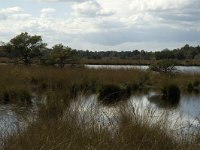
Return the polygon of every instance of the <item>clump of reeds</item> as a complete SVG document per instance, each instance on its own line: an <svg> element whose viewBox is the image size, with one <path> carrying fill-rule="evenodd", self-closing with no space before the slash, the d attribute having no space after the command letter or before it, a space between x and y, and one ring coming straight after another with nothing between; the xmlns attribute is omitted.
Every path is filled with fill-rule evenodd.
<svg viewBox="0 0 200 150"><path fill-rule="evenodd" d="M98 95L99 100L105 104L111 104L118 101L125 99L128 99L126 98L130 97L130 89L128 86L127 88L118 86L113 84L107 84L109 85L104 85L100 88L99 93L99 97Z"/></svg>
<svg viewBox="0 0 200 150"><path fill-rule="evenodd" d="M173 85L168 85L163 88L162 91L162 95L164 99L169 100L180 99L180 93L181 95L180 88L176 85L171 84Z"/></svg>
<svg viewBox="0 0 200 150"><path fill-rule="evenodd" d="M200 85L199 81L196 81L188 83L187 87L187 91L190 93L194 93L193 92L195 93L199 93L200 88L199 85Z"/></svg>
<svg viewBox="0 0 200 150"><path fill-rule="evenodd" d="M1 92L0 101L2 101L4 103L9 103L24 104L30 104L32 103L31 98L32 100L32 95L30 91L26 90L18 90L20 89L16 90L11 89L9 90L5 90Z"/></svg>
<svg viewBox="0 0 200 150"><path fill-rule="evenodd" d="M149 118L153 114L149 114L148 118L142 116L138 113L133 110L121 110L121 114L114 117L115 120L110 120L109 124L113 126L106 127L102 124L98 124L95 120L95 116L91 116L92 119L86 122L83 118L77 118L77 115L85 116L82 114L77 114L72 111L66 109L64 119L61 114L59 118L49 117L45 119L39 117L37 121L32 123L27 129L16 134L4 141L4 150L30 150L45 149L43 150L52 149L56 149L60 150L69 149L83 150L92 149L111 150L126 149L148 149L161 150L159 149L168 150L186 150L191 149L198 150L199 148L198 142L192 139L193 143L191 144L188 142L183 140L179 141L174 138L173 136L166 132L165 127L166 126L164 122L157 120L157 123L153 125L148 123ZM115 121L119 123L118 126L113 125Z"/></svg>

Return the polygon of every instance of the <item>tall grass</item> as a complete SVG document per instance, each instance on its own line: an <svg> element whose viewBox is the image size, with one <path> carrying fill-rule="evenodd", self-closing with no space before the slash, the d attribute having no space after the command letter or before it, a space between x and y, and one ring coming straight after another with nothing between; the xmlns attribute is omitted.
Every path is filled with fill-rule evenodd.
<svg viewBox="0 0 200 150"><path fill-rule="evenodd" d="M6 66L0 66L1 77L0 78L0 98L2 99L9 96L9 91L28 90L30 93L46 95L48 101L40 107L37 120L32 123L24 130L20 131L4 140L4 150L36 150L41 149L45 150L84 149L154 149L167 149L199 149L199 136L197 135L191 139L191 143L182 138L183 140L177 141L174 136L174 134L168 134L166 127L167 122L159 121L153 125L148 123L148 119L134 112L135 108L128 110L121 108L121 112L120 115L116 115L116 122L118 122L118 126L113 125L112 119L109 124L114 126L105 126L96 123L94 116L91 116L91 120L86 123L84 119L80 121L78 115L79 112L69 109L70 104L79 92L85 93L96 92L102 87L106 85L113 85L119 87L128 87L131 93L135 93L139 91L154 90L160 91L164 87L171 84L179 86L182 92L186 92L188 88L188 83L200 82L200 75L182 74L176 74L172 75L164 74L159 74L148 71L145 71L133 69L118 69L120 70L102 69L72 68L68 67L61 69L50 67L35 66L31 67L17 66ZM4 95L7 90L7 96Z"/></svg>
<svg viewBox="0 0 200 150"><path fill-rule="evenodd" d="M109 84L121 86L128 86L134 91L139 90L152 89L159 90L166 85L173 84L178 85L182 91L186 92L188 88L189 83L200 83L200 74L175 74L171 75L165 74L159 74L148 71L144 71L135 69L121 69L117 70L107 69L100 69L76 68L67 67L62 69L51 67L35 66L31 67L17 66L7 66L0 66L1 77L0 80L0 91L7 89L11 89L15 90L24 89L40 93L48 91L69 91L69 93L77 91L89 91L93 92L98 90L102 85L107 85Z"/></svg>
<svg viewBox="0 0 200 150"><path fill-rule="evenodd" d="M84 114L78 114L84 112L73 111L66 106L64 115L61 115L58 109L59 117L53 118L49 115L49 110L40 112L42 116L46 115L45 119L39 115L38 120L30 125L27 129L11 136L11 137L4 141L4 150L35 150L42 149L47 150L51 149L60 150L71 149L77 150L92 149L107 150L126 149L130 150L135 149L152 149L158 150L162 149L167 150L171 149L174 150L181 149L179 150L188 149L195 150L199 149L199 141L196 141L196 137L191 137L190 142L184 139L176 140L175 134L169 134L166 129L167 123L166 121L162 121L162 119L158 119L157 123L151 124L148 122L152 119L149 114L146 117L139 114L135 108L131 108L127 110L122 109L123 107L120 110L120 114L115 116L114 120L111 118L109 122L110 126L106 126L97 123L94 116L91 116L92 120L91 118L87 123L85 120L78 117L79 115L84 116ZM118 126L114 125L114 121L118 123ZM159 117L164 119L164 114ZM154 110L148 110L147 112L149 112ZM49 109L53 109L51 106Z"/></svg>

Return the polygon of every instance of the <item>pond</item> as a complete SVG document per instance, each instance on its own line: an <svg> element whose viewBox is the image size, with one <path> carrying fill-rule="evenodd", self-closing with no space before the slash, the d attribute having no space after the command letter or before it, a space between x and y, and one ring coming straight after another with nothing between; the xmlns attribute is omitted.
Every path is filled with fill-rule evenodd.
<svg viewBox="0 0 200 150"><path fill-rule="evenodd" d="M10 135L11 135L24 129L37 118L37 116L38 106L40 101L39 101L37 96L34 96L32 99L32 105L28 106L21 106L14 104L0 104L0 148L1 148L3 143L1 143L2 141Z"/></svg>
<svg viewBox="0 0 200 150"><path fill-rule="evenodd" d="M176 131L176 136L191 133L191 134L200 129L200 95L192 95L188 96L186 95L182 95L180 101L178 101L174 104L163 104L162 102L151 98L157 94L153 92L150 92L146 94L139 94L133 95L125 101L121 101L113 105L104 105L98 102L98 94L84 95L79 95L75 100L70 103L69 109L73 112L77 112L79 120L83 120L89 123L92 119L96 123L110 128L118 126L118 120L122 112L132 113L139 117L148 119L148 124L153 124L162 119L167 123L169 131ZM0 104L0 138L2 139L9 135L18 131L24 128L36 118L37 114L37 106L36 104L30 107L21 107L14 105L6 105ZM37 98L33 100L37 103Z"/></svg>
<svg viewBox="0 0 200 150"><path fill-rule="evenodd" d="M116 69L137 69L146 70L150 67L146 65L84 65L88 68L97 69L103 68ZM175 66L175 68L176 68L178 72L187 73L200 73L200 66Z"/></svg>
<svg viewBox="0 0 200 150"><path fill-rule="evenodd" d="M194 95L190 96L182 95L180 100L173 104L169 104L163 103L157 99L153 100L151 98L155 93L151 92L146 94L133 95L127 100L114 105L108 106L103 105L98 102L98 97L96 94L88 95L89 96L80 95L71 105L71 109L78 112L80 118L87 122L93 119L95 120L95 122L104 126L117 126L118 119L122 112L126 111L127 113L131 113L144 119L145 118L151 125L163 119L167 123L169 131L175 131L177 138L181 133L180 137L184 134L191 134L200 129L200 96Z"/></svg>

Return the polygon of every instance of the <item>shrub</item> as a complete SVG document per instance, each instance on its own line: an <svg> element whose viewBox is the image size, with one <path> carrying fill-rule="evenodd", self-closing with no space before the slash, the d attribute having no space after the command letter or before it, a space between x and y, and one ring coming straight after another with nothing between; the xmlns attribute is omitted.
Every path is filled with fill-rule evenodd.
<svg viewBox="0 0 200 150"><path fill-rule="evenodd" d="M187 86L187 90L189 93L196 92L194 93L199 93L199 83L200 82L196 81L193 83L189 83Z"/></svg>
<svg viewBox="0 0 200 150"><path fill-rule="evenodd" d="M161 73L171 73L175 71L176 70L175 67L174 63L172 63L168 61L162 61L160 62L159 62L155 64L150 65L149 69L152 71L158 72Z"/></svg>
<svg viewBox="0 0 200 150"><path fill-rule="evenodd" d="M190 94L192 92L194 88L192 83L189 83L187 86L187 90Z"/></svg>
<svg viewBox="0 0 200 150"><path fill-rule="evenodd" d="M31 103L31 99L32 97L30 93L31 92L26 91L22 91L19 96L19 98L20 102L26 104L30 104Z"/></svg>
<svg viewBox="0 0 200 150"><path fill-rule="evenodd" d="M7 91L6 90L3 94L3 101L4 103L8 103L10 100L9 95Z"/></svg>
<svg viewBox="0 0 200 150"><path fill-rule="evenodd" d="M162 89L162 93L163 99L173 102L173 101L177 101L178 100L179 102L180 96L180 92L181 94L179 87L176 85L172 85L174 84L166 86Z"/></svg>
<svg viewBox="0 0 200 150"><path fill-rule="evenodd" d="M113 103L117 101L125 99L129 96L130 96L130 89L128 88L121 88L121 87L116 85L108 84L109 85L105 85L100 88L99 93L98 99L102 102L106 104Z"/></svg>
<svg viewBox="0 0 200 150"><path fill-rule="evenodd" d="M6 103L10 103L25 104L31 104L31 100L32 96L30 92L26 90L5 90L2 95L3 95L2 98L3 102Z"/></svg>

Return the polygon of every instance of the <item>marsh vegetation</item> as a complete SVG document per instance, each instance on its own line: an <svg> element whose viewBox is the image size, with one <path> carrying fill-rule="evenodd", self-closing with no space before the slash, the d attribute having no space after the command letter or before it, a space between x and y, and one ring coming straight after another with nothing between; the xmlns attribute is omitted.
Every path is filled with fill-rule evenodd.
<svg viewBox="0 0 200 150"><path fill-rule="evenodd" d="M182 67L176 65L198 64L199 46L193 47L187 45L182 48L171 51L167 50L159 52L131 51L133 52L102 52L78 51L58 43L51 48L46 48L47 44L43 42L41 36L36 35L32 36L25 32L11 39L9 43L4 43L0 48L0 61L7 62L0 67L0 148L7 150L32 150L45 149L43 150L56 149L60 150L69 149L137 149L172 149L176 150L191 149L191 150L200 149L200 120L199 116L200 100L200 69L196 68ZM117 63L124 64L147 64L150 66L116 66ZM100 66L90 66L85 64L101 64ZM102 64L115 64L115 66L103 66Z"/></svg>
<svg viewBox="0 0 200 150"><path fill-rule="evenodd" d="M69 66L63 68L39 66L28 67L24 66L6 65L8 66L0 66L1 77L0 80L0 100L2 106L14 106L20 109L22 107L32 111L34 106L34 117L29 117L29 119L25 119L26 125L14 127L13 132L3 130L6 136L1 136L1 148L6 150L47 149L145 149L149 148L154 149L199 149L200 135L199 123L197 112L188 119L182 115L187 115L187 109L193 109L193 107L185 107L188 97L197 96L195 102L198 101L198 92L192 93L193 89L199 90L200 74L169 73L159 73L148 70L128 69L107 69L109 68L90 69L85 67ZM181 112L178 107L182 108L186 114L177 115L175 119L173 114ZM145 106L136 105L145 102ZM182 120L175 122L169 120ZM16 112L13 114L18 114L18 119L20 115ZM1 122L7 121L2 119ZM191 121L187 125L188 120ZM200 107L195 103L195 106Z"/></svg>

